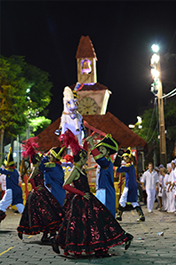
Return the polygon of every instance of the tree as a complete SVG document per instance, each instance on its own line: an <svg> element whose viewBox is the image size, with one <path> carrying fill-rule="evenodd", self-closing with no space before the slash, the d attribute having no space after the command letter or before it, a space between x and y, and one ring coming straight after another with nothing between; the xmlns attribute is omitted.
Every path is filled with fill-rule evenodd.
<svg viewBox="0 0 176 265"><path fill-rule="evenodd" d="M2 161L3 140L4 132L5 130L6 136L16 137L17 134L21 134L27 127L30 120L42 115L46 114L46 108L50 102L50 97L51 95L50 90L53 84L49 80L49 74L45 72L34 66L27 64L22 56L11 56L9 59L2 56L0 58L0 80L1 84L0 89L0 144L1 142L0 151L1 154L0 161Z"/></svg>
<svg viewBox="0 0 176 265"><path fill-rule="evenodd" d="M27 112L28 118L33 118L38 117L41 113L45 115L47 114L46 108L49 104L51 99L51 95L50 91L53 85L49 80L49 73L43 71L35 66L27 64L24 57L22 56L12 56L8 59L10 60L12 64L17 64L21 67L22 71L22 75L25 79L28 84L28 89L26 90L26 94L28 109L28 114Z"/></svg>
<svg viewBox="0 0 176 265"><path fill-rule="evenodd" d="M148 144L148 152L146 156L146 163L152 160L153 158L153 150L156 149L157 155L157 159L159 162L159 141L158 137L159 133L158 126L158 114L157 107L158 106L154 105L153 109L149 109L144 112L142 116L142 128L140 129L138 128L138 124L136 123L134 128L133 131L145 140ZM166 132L167 130L166 139L167 157L167 161L171 161L173 157L174 144L176 141L176 124L174 123L176 114L176 107L175 100L167 100L164 107L165 122Z"/></svg>
<svg viewBox="0 0 176 265"><path fill-rule="evenodd" d="M28 128L29 130L29 137L33 137L36 136L44 130L50 125L51 121L51 120L44 117L44 116L40 116L34 119L29 120ZM20 136L20 140L22 141L26 140L26 132L23 132Z"/></svg>
<svg viewBox="0 0 176 265"><path fill-rule="evenodd" d="M27 110L26 99L25 94L26 96L26 90L28 86L27 82L26 82L24 77L21 76L21 72L22 70L20 66L16 64L11 64L6 58L1 58L0 65L0 122L0 140L1 146L0 150L1 156L1 162L2 160L4 131L6 131L10 134L13 134L10 128L13 128L13 131L16 133L25 128L27 122L26 117L24 114L25 110Z"/></svg>

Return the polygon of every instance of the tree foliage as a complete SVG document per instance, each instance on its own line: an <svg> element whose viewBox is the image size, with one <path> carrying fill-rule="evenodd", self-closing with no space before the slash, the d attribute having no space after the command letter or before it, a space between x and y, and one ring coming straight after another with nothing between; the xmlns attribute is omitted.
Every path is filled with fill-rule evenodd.
<svg viewBox="0 0 176 265"><path fill-rule="evenodd" d="M158 110L157 105L154 105L153 109L149 109L144 112L142 116L142 127L140 130L137 122L134 127L133 131L141 137L146 141L147 141L150 153L155 147L158 153L158 161L159 159L159 138L158 140L159 131ZM167 159L169 161L171 160L173 156L174 144L176 141L176 126L175 122L176 112L176 107L175 100L167 100L164 105L164 106L165 127L167 132L166 137Z"/></svg>
<svg viewBox="0 0 176 265"><path fill-rule="evenodd" d="M34 66L27 64L22 56L12 56L8 58L1 56L0 69L1 73L0 74L1 87L0 100L1 108L0 113L1 119L0 128L4 129L11 135L16 135L26 128L29 119L33 119L41 114L46 114L46 108L50 102L51 98L50 97L51 95L50 90L53 84L49 80L49 74L45 72Z"/></svg>
<svg viewBox="0 0 176 265"><path fill-rule="evenodd" d="M175 121L176 113L176 101L174 100L175 101L166 102L165 107L165 120L167 132L167 135L168 139L172 139L172 140L176 141L176 125Z"/></svg>
<svg viewBox="0 0 176 265"><path fill-rule="evenodd" d="M36 67L28 64L25 62L25 58L21 56L12 56L8 58L0 55L0 157L2 154L3 136L5 130L5 136L15 137L23 133L28 126L30 120L38 117L42 115L46 115L46 108L50 102L51 98L50 90L52 86L52 82L49 81L49 75L47 72L43 71ZM42 120L41 123L43 122L45 127L46 123L47 122Z"/></svg>
<svg viewBox="0 0 176 265"><path fill-rule="evenodd" d="M28 85L25 79L21 74L23 69L17 64L11 64L10 61L4 58L0 58L0 85L1 83L0 90L0 129L6 131L10 134L17 134L25 128L27 122L26 115L24 114L27 109L26 98L26 90Z"/></svg>

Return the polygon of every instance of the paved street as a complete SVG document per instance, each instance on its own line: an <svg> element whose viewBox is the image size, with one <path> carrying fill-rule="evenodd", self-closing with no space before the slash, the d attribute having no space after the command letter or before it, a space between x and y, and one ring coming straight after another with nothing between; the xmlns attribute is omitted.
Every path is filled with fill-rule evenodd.
<svg viewBox="0 0 176 265"><path fill-rule="evenodd" d="M102 258L98 259L93 255L89 256L83 255L79 258L75 259L73 256L65 257L63 256L63 252L61 249L61 255L58 255L53 252L50 244L44 244L40 242L41 235L32 236L24 235L24 239L22 241L18 238L16 230L20 219L20 214L16 214L13 210L8 209L6 219L0 223L0 264L8 265L13 264L20 265L24 264L31 265L36 265L40 264L44 265L55 264L63 265L74 264L80 265L95 264L119 264L117 265L126 264L134 265L153 264L172 264L172 265L176 264L176 214L170 213L160 212L156 210L152 213L148 213L145 205L142 208L146 217L146 222L137 223L136 220L139 217L135 211L129 212L125 212L123 215L123 221L120 222L122 227L128 232L132 234L134 238L130 247L127 251L124 250L124 246L118 246L111 248L109 252L112 253L112 257L108 258ZM158 235L159 232L164 232L163 236Z"/></svg>

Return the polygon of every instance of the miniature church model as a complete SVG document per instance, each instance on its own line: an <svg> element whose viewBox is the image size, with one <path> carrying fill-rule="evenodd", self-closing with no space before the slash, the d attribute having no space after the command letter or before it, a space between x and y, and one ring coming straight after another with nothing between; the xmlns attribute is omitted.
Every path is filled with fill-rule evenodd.
<svg viewBox="0 0 176 265"><path fill-rule="evenodd" d="M97 83L97 77L96 64L97 58L91 41L89 36L81 36L78 47L76 55L77 63L77 77L79 85L77 92L78 96L78 110L82 115L86 115L105 114L107 109L108 100L111 93L106 86L101 84Z"/></svg>

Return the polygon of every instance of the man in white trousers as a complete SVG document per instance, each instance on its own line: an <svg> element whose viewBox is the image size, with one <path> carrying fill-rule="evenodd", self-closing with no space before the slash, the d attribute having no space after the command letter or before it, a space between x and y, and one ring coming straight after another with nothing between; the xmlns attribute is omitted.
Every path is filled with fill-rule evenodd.
<svg viewBox="0 0 176 265"><path fill-rule="evenodd" d="M144 172L142 179L142 188L145 189L146 189L147 197L147 204L148 212L153 212L153 207L155 199L156 189L156 184L159 180L158 179L158 173L154 170L153 169L153 164L150 162L148 165L148 170Z"/></svg>
<svg viewBox="0 0 176 265"><path fill-rule="evenodd" d="M15 167L15 163L12 156L12 150L10 147L9 153L7 156L7 157L4 162L5 166L5 168L0 167L0 173L6 175L6 190L2 200L0 200L0 223L6 216L6 209L11 205L16 205L18 211L21 213L23 212L24 208L22 196L22 190L20 186L19 185L19 174Z"/></svg>

